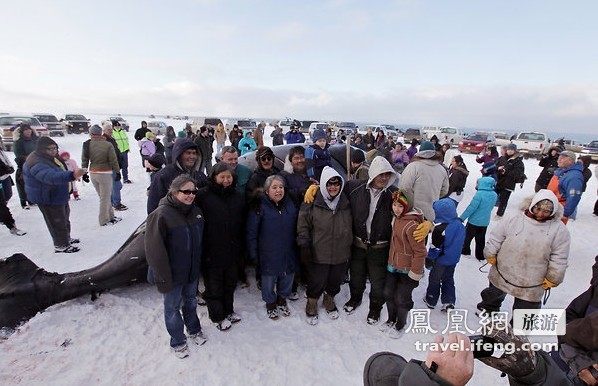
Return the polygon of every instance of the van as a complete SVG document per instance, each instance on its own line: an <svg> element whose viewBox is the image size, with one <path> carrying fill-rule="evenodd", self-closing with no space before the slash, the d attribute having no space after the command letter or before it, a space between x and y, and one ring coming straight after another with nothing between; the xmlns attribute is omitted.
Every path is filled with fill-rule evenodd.
<svg viewBox="0 0 598 386"><path fill-rule="evenodd" d="M424 138L424 137L423 129L408 128L403 135L405 143L409 143L414 139L421 143Z"/></svg>

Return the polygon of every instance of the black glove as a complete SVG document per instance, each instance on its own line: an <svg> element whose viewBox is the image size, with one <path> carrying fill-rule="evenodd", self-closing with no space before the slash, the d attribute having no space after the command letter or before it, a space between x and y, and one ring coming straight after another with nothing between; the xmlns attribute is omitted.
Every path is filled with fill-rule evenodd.
<svg viewBox="0 0 598 386"><path fill-rule="evenodd" d="M116 173L115 177L115 181L117 181L117 182L121 180L121 175L120 173Z"/></svg>
<svg viewBox="0 0 598 386"><path fill-rule="evenodd" d="M82 180L87 183L91 182L90 181L90 178L88 173L86 173L82 176Z"/></svg>

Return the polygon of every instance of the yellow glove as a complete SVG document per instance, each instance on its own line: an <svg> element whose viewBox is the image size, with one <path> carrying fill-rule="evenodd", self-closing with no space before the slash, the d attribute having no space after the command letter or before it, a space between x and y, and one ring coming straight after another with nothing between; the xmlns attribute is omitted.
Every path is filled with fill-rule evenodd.
<svg viewBox="0 0 598 386"><path fill-rule="evenodd" d="M493 265L494 267L496 264L497 260L496 256L494 256L486 258L486 262L489 264Z"/></svg>
<svg viewBox="0 0 598 386"><path fill-rule="evenodd" d="M312 203L314 200L319 188L319 186L315 184L312 184L306 191L304 197L304 202L307 203Z"/></svg>
<svg viewBox="0 0 598 386"><path fill-rule="evenodd" d="M414 236L415 241L419 242L423 241L430 232L433 226L432 222L428 221L424 221L419 225L413 233L413 238Z"/></svg>
<svg viewBox="0 0 598 386"><path fill-rule="evenodd" d="M553 287L555 287L559 284L556 284L545 278L542 284L542 288L546 290Z"/></svg>

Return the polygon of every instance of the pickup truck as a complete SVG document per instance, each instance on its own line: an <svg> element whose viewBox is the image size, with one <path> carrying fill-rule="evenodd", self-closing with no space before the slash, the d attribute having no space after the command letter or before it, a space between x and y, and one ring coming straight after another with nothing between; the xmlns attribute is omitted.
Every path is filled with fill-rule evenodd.
<svg viewBox="0 0 598 386"><path fill-rule="evenodd" d="M535 157L537 158L547 151L550 146L550 140L545 133L532 131L526 131L518 133L510 142L517 146L518 151L524 155L524 158Z"/></svg>

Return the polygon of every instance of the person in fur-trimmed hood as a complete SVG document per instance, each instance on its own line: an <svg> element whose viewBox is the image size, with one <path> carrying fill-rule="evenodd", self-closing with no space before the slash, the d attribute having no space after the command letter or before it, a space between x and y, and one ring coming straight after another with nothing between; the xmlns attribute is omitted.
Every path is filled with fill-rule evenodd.
<svg viewBox="0 0 598 386"><path fill-rule="evenodd" d="M498 311L507 294L515 298L513 309L540 309L542 297L545 291L560 284L564 278L570 247L570 235L565 225L560 221L563 214L563 209L553 192L543 189L531 197L523 201L519 211L508 216L505 220L498 223L491 230L484 249L484 255L488 263L492 265L489 275L489 287L481 292L482 300L477 306L480 311L484 310L488 312Z"/></svg>

